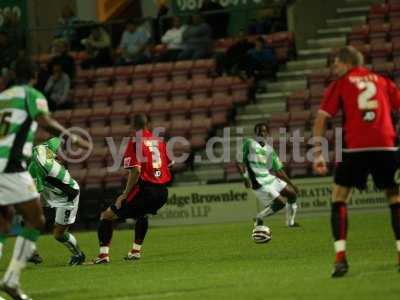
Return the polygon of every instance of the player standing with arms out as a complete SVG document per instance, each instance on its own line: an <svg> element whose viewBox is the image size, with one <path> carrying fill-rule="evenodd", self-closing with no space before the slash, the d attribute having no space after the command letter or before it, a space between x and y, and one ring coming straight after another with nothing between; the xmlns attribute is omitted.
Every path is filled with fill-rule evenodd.
<svg viewBox="0 0 400 300"><path fill-rule="evenodd" d="M388 79L374 73L363 66L363 55L353 47L344 47L339 50L334 62L335 72L341 77L332 83L327 89L315 122L313 132L314 137L320 138L324 136L328 119L335 116L340 109L344 113L344 137L342 153L342 161L337 163L335 173L333 192L332 196L331 223L336 254L336 259L332 277L340 277L348 272L348 264L346 258L347 216L347 202L354 187L361 190L365 189L368 175L371 174L376 187L385 191L391 209L392 227L395 235L400 266L400 203L399 188L394 179L398 164L395 129L391 117L391 112L400 109L400 94L393 82ZM316 172L322 175L327 173L326 163L322 154L321 143L317 142L315 146L320 148L315 154L313 167Z"/></svg>
<svg viewBox="0 0 400 300"><path fill-rule="evenodd" d="M0 242L0 250L2 250L10 224L11 210L13 206L22 215L25 225L17 237L10 264L3 278L0 289L12 297L12 299L25 300L30 298L20 290L20 275L25 266L27 261L35 251L37 239L44 224L44 218L41 203L33 179L27 171L27 161L31 158L34 139L38 125L54 135L62 134L71 139L75 143L85 148L90 148L87 143L67 130L49 116L47 101L42 94L30 86L34 84L36 76L33 65L28 59L17 60L15 66L16 84L0 93L0 220L1 225Z"/></svg>
<svg viewBox="0 0 400 300"><path fill-rule="evenodd" d="M124 168L129 170L128 180L124 192L117 198L116 202L101 214L100 224L98 230L98 236L100 247L100 253L94 261L95 264L110 263L109 253L110 245L112 238L114 222L121 219L132 218L136 220L134 242L132 248L125 259L130 260L139 259L141 256L141 248L148 229L148 219L147 214L156 214L159 209L167 202L168 196L168 190L166 185L171 181L171 175L169 169L170 161L167 155L166 144L158 138L153 136L148 127L148 120L145 115L139 114L134 117L135 136L135 140L130 141L127 147L124 160Z"/></svg>
<svg viewBox="0 0 400 300"><path fill-rule="evenodd" d="M297 209L296 199L298 191L297 187L293 184L286 174L283 169L283 165L275 151L267 142L268 132L268 128L266 124L261 123L256 125L254 129L255 133L255 138L249 138L244 141L243 148L243 157L244 167L240 168L245 181L246 188L252 188L261 205L264 209L256 215L256 219L255 226L263 225L263 219L276 213L283 208L287 203L287 226L292 227L299 226L295 222L295 217Z"/></svg>
<svg viewBox="0 0 400 300"><path fill-rule="evenodd" d="M78 183L73 179L67 169L56 160L57 154L61 145L61 141L58 137L54 137L45 143L38 146L33 149L33 156L28 169L36 184L36 187L40 194L43 200L45 200L49 206L56 209L55 222L53 232L54 238L66 247L72 254L69 265L81 265L85 260L85 254L81 251L76 239L68 230L71 225L75 223L79 204L79 194L80 192ZM30 260L35 263L41 263L42 259L37 252Z"/></svg>

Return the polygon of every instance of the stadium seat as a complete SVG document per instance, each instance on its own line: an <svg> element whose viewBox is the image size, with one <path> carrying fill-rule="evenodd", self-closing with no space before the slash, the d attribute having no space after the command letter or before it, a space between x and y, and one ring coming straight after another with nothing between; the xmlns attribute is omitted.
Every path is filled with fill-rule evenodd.
<svg viewBox="0 0 400 300"><path fill-rule="evenodd" d="M188 99L189 95L189 90L191 89L192 85L192 81L188 81L186 80L184 81L177 81L173 82L172 88L171 91L171 97L173 100L180 99Z"/></svg>
<svg viewBox="0 0 400 300"><path fill-rule="evenodd" d="M92 114L92 109L88 108L83 108L79 109L75 109L72 111L71 122L74 126L81 127L87 127L88 123L88 119Z"/></svg>
<svg viewBox="0 0 400 300"><path fill-rule="evenodd" d="M111 111L109 118L110 120L110 124L117 125L126 125L128 116L131 114L132 109L132 105L130 105L126 104L122 105L118 103L113 103Z"/></svg>
<svg viewBox="0 0 400 300"><path fill-rule="evenodd" d="M362 25L353 26L352 28L352 32L347 35L347 43L349 44L358 43L356 42L364 43L368 42L368 38L370 30L370 29L369 25L364 24Z"/></svg>
<svg viewBox="0 0 400 300"><path fill-rule="evenodd" d="M106 144L105 138L109 136L110 136L110 127L106 126L99 126L97 127L92 127L90 130L90 134L93 140L94 148L96 149L99 147L104 147Z"/></svg>
<svg viewBox="0 0 400 300"><path fill-rule="evenodd" d="M94 79L95 77L95 82L98 83L105 82L103 83L109 84L113 79L115 72L115 71L114 67L107 67L103 68L98 68L95 72Z"/></svg>
<svg viewBox="0 0 400 300"><path fill-rule="evenodd" d="M175 62L171 75L173 81L183 81L188 79L190 70L192 69L193 65L193 61L189 60L191 61L179 61Z"/></svg>
<svg viewBox="0 0 400 300"><path fill-rule="evenodd" d="M272 114L268 120L268 124L270 133L271 135L280 133L280 129L285 129L285 131L289 120L290 114L286 112L282 113L280 113Z"/></svg>
<svg viewBox="0 0 400 300"><path fill-rule="evenodd" d="M93 95L93 89L85 87L86 88L76 88L74 89L72 99L73 97L73 101L76 107L88 108L91 104L91 100Z"/></svg>
<svg viewBox="0 0 400 300"><path fill-rule="evenodd" d="M134 66L120 66L115 68L115 80L116 82L120 82L124 81L126 82L132 78L134 71Z"/></svg>
<svg viewBox="0 0 400 300"><path fill-rule="evenodd" d="M302 133L306 130L307 130L310 124L309 124L311 117L311 112L309 111L299 111L295 112L291 112L290 115L289 124L288 122L289 131L293 131L298 130Z"/></svg>
<svg viewBox="0 0 400 300"><path fill-rule="evenodd" d="M213 126L222 126L227 124L228 122L228 113L229 111L225 108L211 108L210 111L212 122Z"/></svg>
<svg viewBox="0 0 400 300"><path fill-rule="evenodd" d="M103 126L108 125L111 112L111 107L94 107L92 113L89 117L90 126L92 127L97 126Z"/></svg>
<svg viewBox="0 0 400 300"><path fill-rule="evenodd" d="M74 81L75 84L86 85L90 84L94 76L95 72L93 69L86 69L88 70L81 69L79 68L76 73Z"/></svg>
<svg viewBox="0 0 400 300"><path fill-rule="evenodd" d="M108 151L108 147L97 147L95 148L94 148L90 156L87 161L87 168L90 169L100 169L104 167L105 167L105 158L107 157Z"/></svg>
<svg viewBox="0 0 400 300"><path fill-rule="evenodd" d="M132 114L136 114L141 113L147 114L149 112L151 105L147 100L143 99L134 99L132 103L132 108L131 110Z"/></svg>
<svg viewBox="0 0 400 300"><path fill-rule="evenodd" d="M384 23L382 24L371 24L370 27L369 41L371 45L373 45L379 43L385 43L387 40L388 34L390 31L391 27L390 23Z"/></svg>
<svg viewBox="0 0 400 300"><path fill-rule="evenodd" d="M194 98L198 97L202 97L206 98L209 97L211 90L212 84L212 80L207 78L205 78L203 79L194 80L193 82L193 85L191 91L192 97Z"/></svg>
<svg viewBox="0 0 400 300"><path fill-rule="evenodd" d="M150 94L151 94L152 86L148 84L137 84L136 81L133 87L132 98L133 102L137 101L141 100L139 101L145 100L145 101L149 100Z"/></svg>
<svg viewBox="0 0 400 300"><path fill-rule="evenodd" d="M303 111L308 103L309 103L309 99L310 95L309 90L301 90L293 93L288 97L287 102L287 107L288 111L292 112L293 111Z"/></svg>
<svg viewBox="0 0 400 300"><path fill-rule="evenodd" d="M128 103L128 98L129 100L131 96L133 91L133 87L130 85L124 83L120 83L116 85L115 84L112 93L111 99L112 105L124 105Z"/></svg>
<svg viewBox="0 0 400 300"><path fill-rule="evenodd" d="M139 65L135 66L133 76L133 81L135 85L142 85L146 84L151 81L152 76L153 64L142 64L144 65Z"/></svg>
<svg viewBox="0 0 400 300"><path fill-rule="evenodd" d="M172 99L171 104L171 111L170 113L172 119L172 117L176 117L179 115L184 116L188 115L187 114L190 110L191 109L192 101L186 100L188 99L182 99L178 98L176 99Z"/></svg>
<svg viewBox="0 0 400 300"><path fill-rule="evenodd" d="M172 64L174 63L157 63L156 65L155 63L153 70L152 69L153 75L153 84L162 84L170 80L172 70L174 65Z"/></svg>
<svg viewBox="0 0 400 300"><path fill-rule="evenodd" d="M234 100L234 103L239 104L243 104L247 103L249 99L248 96L248 91L249 83L239 78L234 78L232 82L231 90L232 96Z"/></svg>
<svg viewBox="0 0 400 300"><path fill-rule="evenodd" d="M155 103L159 101L164 101L168 100L170 93L172 89L172 83L170 82L164 82L166 83L158 84L157 83L153 84L151 95L152 101L153 102Z"/></svg>
<svg viewBox="0 0 400 300"><path fill-rule="evenodd" d="M197 79L201 79L209 77L210 71L214 71L215 67L215 60L213 59L198 59L200 60L195 60L194 63L193 67L191 71L192 77L194 80Z"/></svg>
<svg viewBox="0 0 400 300"><path fill-rule="evenodd" d="M91 101L93 109L94 108L101 107L105 107L109 106L109 100L112 93L113 92L112 87L107 86L103 85L99 85L94 87L93 91L92 102Z"/></svg>
<svg viewBox="0 0 400 300"><path fill-rule="evenodd" d="M118 149L121 144L121 143L124 138L127 139L132 136L132 132L131 125L117 125L111 124L110 136L112 137Z"/></svg>
<svg viewBox="0 0 400 300"><path fill-rule="evenodd" d="M72 110L58 110L54 112L53 111L52 115L59 123L67 127L69 127L72 114Z"/></svg>
<svg viewBox="0 0 400 300"><path fill-rule="evenodd" d="M229 110L233 108L234 100L232 97L233 96L222 96L216 95L214 94L212 98L212 104L213 108L223 108L227 110Z"/></svg>

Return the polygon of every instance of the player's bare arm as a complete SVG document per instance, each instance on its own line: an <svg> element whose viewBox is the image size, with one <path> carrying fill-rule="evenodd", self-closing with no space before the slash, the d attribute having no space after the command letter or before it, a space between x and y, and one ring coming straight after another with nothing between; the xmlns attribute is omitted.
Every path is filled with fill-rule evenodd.
<svg viewBox="0 0 400 300"><path fill-rule="evenodd" d="M248 176L248 173L246 167L243 163L239 163L238 161L237 166L239 171L244 181L244 184L246 188L251 188L252 186L251 182Z"/></svg>
<svg viewBox="0 0 400 300"><path fill-rule="evenodd" d="M300 193L298 187L294 184L293 183L288 176L284 170L281 170L276 172L276 176L284 181L290 186L292 187L296 194Z"/></svg>
<svg viewBox="0 0 400 300"><path fill-rule="evenodd" d="M129 170L128 180L124 191L117 199L115 204L117 208L120 208L125 200L127 199L129 194L137 183L139 179L140 175L140 168L139 166L135 166Z"/></svg>
<svg viewBox="0 0 400 300"><path fill-rule="evenodd" d="M89 143L78 136L72 133L64 127L54 119L48 115L42 115L37 118L37 121L40 127L44 128L45 130L51 134L56 136L60 135L64 135L70 138L74 144L84 149L89 149L90 147Z"/></svg>
<svg viewBox="0 0 400 300"><path fill-rule="evenodd" d="M313 128L313 136L315 140L314 145L315 149L314 156L313 168L316 173L320 175L325 175L328 171L325 160L322 154L321 144L320 139L325 135L327 124L328 116L325 112L319 111L316 117Z"/></svg>

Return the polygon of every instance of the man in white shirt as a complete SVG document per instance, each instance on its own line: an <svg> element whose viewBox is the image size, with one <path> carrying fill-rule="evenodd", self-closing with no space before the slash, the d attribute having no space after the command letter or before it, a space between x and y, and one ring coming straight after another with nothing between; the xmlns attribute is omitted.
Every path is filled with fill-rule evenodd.
<svg viewBox="0 0 400 300"><path fill-rule="evenodd" d="M184 48L182 41L183 32L186 30L186 26L182 24L180 17L173 17L173 26L171 29L167 30L165 34L163 35L161 40L163 44L167 45L167 51L162 54L159 59L161 61L175 61Z"/></svg>

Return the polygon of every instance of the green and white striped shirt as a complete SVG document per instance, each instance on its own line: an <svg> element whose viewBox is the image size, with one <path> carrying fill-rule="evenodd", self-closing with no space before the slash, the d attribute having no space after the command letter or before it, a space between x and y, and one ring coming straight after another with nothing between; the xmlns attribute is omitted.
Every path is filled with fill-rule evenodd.
<svg viewBox="0 0 400 300"><path fill-rule="evenodd" d="M70 175L67 169L58 162L55 158L56 154L51 151L44 143L34 148L33 153L32 160L29 166L29 172L34 179L38 190L41 194L42 198L52 207L69 207L74 205L73 200L79 193L79 185Z"/></svg>
<svg viewBox="0 0 400 300"><path fill-rule="evenodd" d="M27 166L26 163L32 155L33 144L36 132L38 126L36 120L39 116L49 114L47 101L45 97L38 91L28 86L14 86L0 93L0 173L13 173L26 171Z"/></svg>
<svg viewBox="0 0 400 300"><path fill-rule="evenodd" d="M263 146L253 138L249 138L244 141L243 148L243 159L247 169L248 175L252 182L254 188L256 189L262 186L270 184L276 179L276 176L270 173L271 170L276 172L283 169L283 165L280 160L278 156L274 150L270 145L266 144Z"/></svg>

